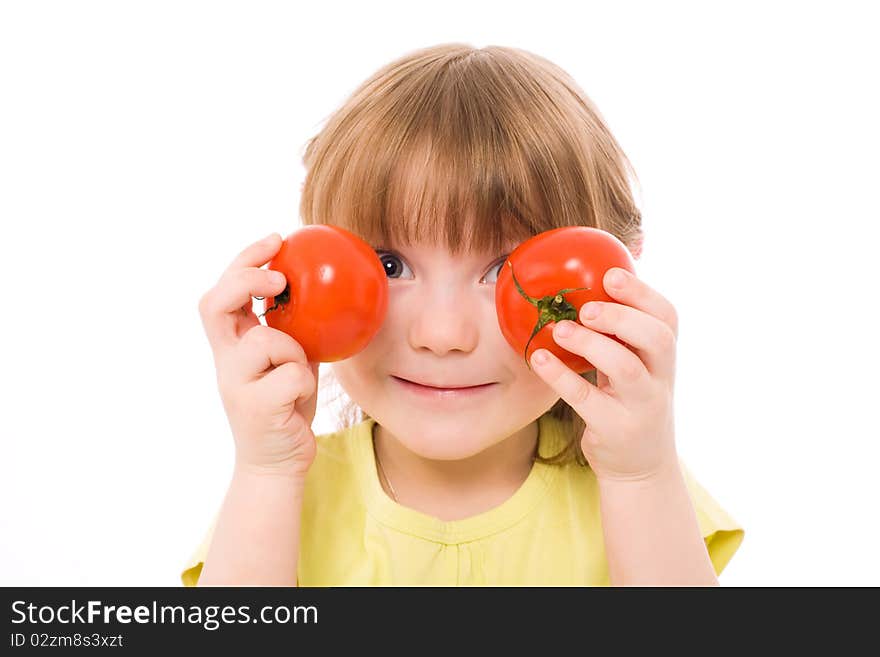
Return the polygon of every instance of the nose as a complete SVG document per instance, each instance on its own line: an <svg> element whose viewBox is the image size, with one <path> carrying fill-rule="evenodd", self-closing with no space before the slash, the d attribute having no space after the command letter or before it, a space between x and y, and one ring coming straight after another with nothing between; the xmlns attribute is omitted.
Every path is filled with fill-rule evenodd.
<svg viewBox="0 0 880 657"><path fill-rule="evenodd" d="M411 347L416 350L428 349L440 357L451 351L472 352L479 342L479 329L483 313L477 299L470 299L464 294L459 294L450 287L444 290L426 293L423 299L419 299L418 307L412 308L408 336Z"/></svg>

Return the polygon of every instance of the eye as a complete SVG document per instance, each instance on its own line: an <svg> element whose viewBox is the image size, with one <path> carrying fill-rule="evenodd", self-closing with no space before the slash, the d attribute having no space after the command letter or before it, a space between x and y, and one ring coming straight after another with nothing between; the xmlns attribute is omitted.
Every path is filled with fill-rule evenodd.
<svg viewBox="0 0 880 657"><path fill-rule="evenodd" d="M492 265L489 271L483 279L490 278L488 283L493 284L497 282L497 277L500 273L500 269L506 262L508 256L504 256L504 257ZM494 271L494 280L490 279Z"/></svg>
<svg viewBox="0 0 880 657"><path fill-rule="evenodd" d="M399 256L391 252L385 251L376 251L379 257L387 277L393 279L398 278L403 270L409 271L409 268Z"/></svg>

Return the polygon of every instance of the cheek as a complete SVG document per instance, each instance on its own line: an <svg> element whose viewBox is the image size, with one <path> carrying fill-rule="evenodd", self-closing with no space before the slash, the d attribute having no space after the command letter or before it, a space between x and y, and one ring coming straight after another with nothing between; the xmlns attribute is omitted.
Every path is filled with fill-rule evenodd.
<svg viewBox="0 0 880 657"><path fill-rule="evenodd" d="M363 355L369 358L373 359L373 355L379 353L389 353L389 349L402 334L403 328L402 316L399 308L400 302L396 295L390 291L388 308L383 322L379 329L372 339L367 345L364 350L355 356L356 357Z"/></svg>
<svg viewBox="0 0 880 657"><path fill-rule="evenodd" d="M526 397L533 396L545 400L558 397L553 389L533 370L529 366L521 354L515 352L501 337L502 343L497 346L498 353L503 355L503 367L510 374L511 388L512 392L518 397Z"/></svg>
<svg viewBox="0 0 880 657"><path fill-rule="evenodd" d="M370 345L353 357L340 361L331 364L333 375L345 392L351 397L360 398L376 388L375 379L377 375L375 367L375 359L370 356Z"/></svg>
<svg viewBox="0 0 880 657"><path fill-rule="evenodd" d="M398 350L392 349L398 334L395 329L394 312L390 305L389 310L380 329L364 349L351 357L331 364L334 376L349 396L365 400L374 396L382 389L380 387L391 368L390 355Z"/></svg>
<svg viewBox="0 0 880 657"><path fill-rule="evenodd" d="M521 354L516 352L506 341L500 331L500 329L496 329L497 334L493 334L493 341L492 346L493 352L498 363L511 374L511 378L522 381L541 380L531 369Z"/></svg>
<svg viewBox="0 0 880 657"><path fill-rule="evenodd" d="M544 401L551 399L556 399L559 397L555 390L534 373L527 371L524 373L520 373L516 378L513 387L515 395L522 399L540 399Z"/></svg>

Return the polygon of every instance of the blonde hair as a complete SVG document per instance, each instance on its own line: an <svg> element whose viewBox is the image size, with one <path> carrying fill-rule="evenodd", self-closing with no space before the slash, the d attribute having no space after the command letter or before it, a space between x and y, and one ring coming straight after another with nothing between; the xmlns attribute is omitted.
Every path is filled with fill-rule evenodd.
<svg viewBox="0 0 880 657"><path fill-rule="evenodd" d="M478 48L452 42L414 51L384 66L361 84L306 145L303 160L307 173L301 190L300 213L304 225L324 223L345 227L374 245L422 242L444 245L452 254L474 251L499 252L508 240L518 242L555 227L580 225L597 227L616 235L638 259L642 244L641 214L633 199L629 175L637 182L635 171L593 104L568 74L544 58L520 49L496 46ZM569 437L566 448L541 462L559 465L573 460L586 465L579 441L586 424L561 398L548 412L566 425ZM343 429L370 417L350 399L340 413ZM581 375L595 386L596 370Z"/></svg>

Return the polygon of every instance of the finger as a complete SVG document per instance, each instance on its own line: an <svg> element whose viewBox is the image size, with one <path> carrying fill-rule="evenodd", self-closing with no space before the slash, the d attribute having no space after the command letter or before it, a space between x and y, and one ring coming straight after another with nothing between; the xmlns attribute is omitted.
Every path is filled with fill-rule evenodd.
<svg viewBox="0 0 880 657"><path fill-rule="evenodd" d="M252 308L252 297L257 296L275 296L284 290L286 283L284 276L278 272L252 267L227 271L214 288L205 295L200 306L203 324L210 343L215 351L235 344L247 330L260 323Z"/></svg>
<svg viewBox="0 0 880 657"><path fill-rule="evenodd" d="M258 323L247 331L235 347L227 352L229 361L225 363L224 371L233 383L246 383L255 381L274 368L289 362L294 362L303 365L307 364L306 355L301 345L289 335L279 330Z"/></svg>
<svg viewBox="0 0 880 657"><path fill-rule="evenodd" d="M586 359L600 371L607 375L617 396L638 401L644 400L650 393L647 385L652 377L641 360L634 352L607 336L569 320L564 320L556 324L553 329L553 339L563 348ZM572 332L568 335L563 335L566 328L571 328Z"/></svg>
<svg viewBox="0 0 880 657"><path fill-rule="evenodd" d="M306 402L315 395L317 388L317 380L314 368L297 361L289 361L276 367L254 384L256 388L258 397L272 407L293 406L298 403ZM301 408L304 415L314 416L314 405L316 400L312 399L307 408Z"/></svg>
<svg viewBox="0 0 880 657"><path fill-rule="evenodd" d="M677 313L672 303L658 292L630 272L622 268L615 267L608 270L605 274L603 280L603 285L606 291L612 298L625 304L641 310L668 325L676 339L678 335L678 320ZM612 284L619 273L621 280L620 285Z"/></svg>
<svg viewBox="0 0 880 657"><path fill-rule="evenodd" d="M250 245L235 257L224 273L249 267L260 267L270 261L280 248L282 243L282 237L277 233L273 233L268 236Z"/></svg>
<svg viewBox="0 0 880 657"><path fill-rule="evenodd" d="M621 403L573 371L551 352L545 349L537 349L532 355L530 362L534 371L590 426L592 430L601 435L608 426L610 418L618 417L623 409ZM546 360L540 361L542 355L546 355Z"/></svg>
<svg viewBox="0 0 880 657"><path fill-rule="evenodd" d="M614 335L632 347L647 369L654 376L670 380L674 374L676 338L669 326L658 318L630 306L611 302L591 302L580 307L579 319L588 328L605 334Z"/></svg>

